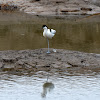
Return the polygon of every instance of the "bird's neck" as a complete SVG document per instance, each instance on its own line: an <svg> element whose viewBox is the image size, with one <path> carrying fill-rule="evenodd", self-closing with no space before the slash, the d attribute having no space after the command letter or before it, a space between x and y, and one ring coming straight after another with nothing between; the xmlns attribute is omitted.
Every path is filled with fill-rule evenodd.
<svg viewBox="0 0 100 100"><path fill-rule="evenodd" d="M47 31L49 29L45 28L44 31Z"/></svg>

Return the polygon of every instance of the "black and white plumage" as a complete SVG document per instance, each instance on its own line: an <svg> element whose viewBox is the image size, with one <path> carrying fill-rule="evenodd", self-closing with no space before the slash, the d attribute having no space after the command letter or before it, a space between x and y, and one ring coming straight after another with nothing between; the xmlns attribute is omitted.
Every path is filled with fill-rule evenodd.
<svg viewBox="0 0 100 100"><path fill-rule="evenodd" d="M56 30L52 29L47 29L49 28L45 25L43 25L42 28L44 29L43 34L44 37L47 38L48 44L48 52L46 53L50 53L49 48L49 39L52 39L52 36L53 38L56 32Z"/></svg>

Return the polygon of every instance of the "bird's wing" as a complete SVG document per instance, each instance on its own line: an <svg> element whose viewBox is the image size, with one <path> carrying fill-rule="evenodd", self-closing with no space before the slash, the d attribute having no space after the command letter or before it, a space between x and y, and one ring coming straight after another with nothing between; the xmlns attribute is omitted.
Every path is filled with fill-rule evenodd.
<svg viewBox="0 0 100 100"><path fill-rule="evenodd" d="M55 30L51 29L48 29L46 32L46 37L51 39L55 34Z"/></svg>
<svg viewBox="0 0 100 100"><path fill-rule="evenodd" d="M56 33L56 30L52 29L51 28L51 33L54 34Z"/></svg>

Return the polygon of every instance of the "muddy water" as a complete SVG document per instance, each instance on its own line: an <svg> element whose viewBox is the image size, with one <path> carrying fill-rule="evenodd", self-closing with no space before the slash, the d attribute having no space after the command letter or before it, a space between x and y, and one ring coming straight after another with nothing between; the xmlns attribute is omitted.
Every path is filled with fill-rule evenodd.
<svg viewBox="0 0 100 100"><path fill-rule="evenodd" d="M53 28L57 30L56 36L50 41L50 47L55 48L83 51L88 52L93 52L100 53L100 38L99 40L100 34L100 20L95 17L88 18L77 20L67 21L64 19L58 19L42 18L29 16L21 13L12 13L8 12L8 13L5 12L1 13L0 11L0 50L13 50L28 49L45 48L47 47L47 43L46 39L42 36L42 32L41 27L43 24L47 24L48 26ZM100 100L100 74L95 72L90 72L92 73L85 72L85 74L79 74L75 73L71 74L72 73L57 72L53 73L40 71L38 72L34 72L34 74L28 75L30 74L24 75L12 75L8 74L0 73L0 100L34 100L35 98L38 100L89 100ZM49 73L49 78L48 76Z"/></svg>
<svg viewBox="0 0 100 100"><path fill-rule="evenodd" d="M7 12L9 13L4 12L0 12L0 50L14 50L29 49L46 48L47 46L47 41L42 35L43 30L41 28L43 24L49 25L48 26L48 27L56 29L57 32L55 36L51 41L50 39L50 47L53 48L65 49L81 51L88 52L93 52L100 53L100 16L94 16L87 18L80 19L75 21L74 19L69 21L64 19L51 18L43 18L35 17L19 13L13 13Z"/></svg>
<svg viewBox="0 0 100 100"><path fill-rule="evenodd" d="M0 100L34 100L35 98L38 100L100 100L100 75L98 74L92 73L91 75L85 74L86 75L81 75L81 74L77 76L69 75L68 73L58 74L57 73L52 75L52 73L49 73L50 77L49 75L48 83L47 81L46 83L48 74L47 72L41 72L43 71L32 74L34 75L29 76L25 75L27 76L8 75L5 74L1 75L0 76Z"/></svg>

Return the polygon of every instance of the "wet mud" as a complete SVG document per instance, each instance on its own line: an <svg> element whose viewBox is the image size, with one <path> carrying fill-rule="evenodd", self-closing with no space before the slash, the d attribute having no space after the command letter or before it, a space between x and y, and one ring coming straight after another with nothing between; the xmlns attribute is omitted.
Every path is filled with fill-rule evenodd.
<svg viewBox="0 0 100 100"><path fill-rule="evenodd" d="M15 5L11 3L12 4L6 3L3 4L2 2L0 5L0 11L13 11L18 10L18 6Z"/></svg>
<svg viewBox="0 0 100 100"><path fill-rule="evenodd" d="M64 71L62 72L71 71L80 71L87 70L99 71L100 69L100 54L91 53L87 53L75 51L70 51L61 49L57 49L57 52L53 52L52 49L50 49L51 53L49 54L46 53L47 49L43 48L45 49L28 50L24 50L16 51L12 50L4 51L0 51L0 72L6 72L15 74L20 72L21 73L29 73L39 71L54 71L52 72L57 71Z"/></svg>
<svg viewBox="0 0 100 100"><path fill-rule="evenodd" d="M96 0L1 0L0 3L0 9L3 10L10 10L14 9L13 10L17 8L19 8L20 11L24 11L26 13L38 16L54 16L65 17L69 15L72 16L79 16L83 15L81 16L87 15L100 14L100 1Z"/></svg>

